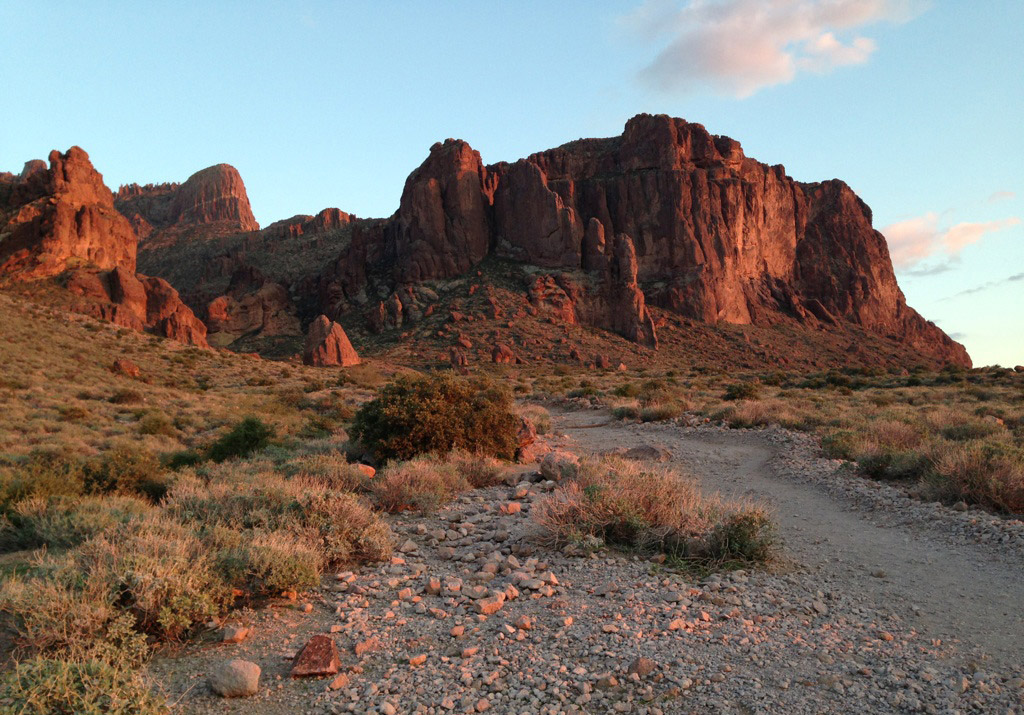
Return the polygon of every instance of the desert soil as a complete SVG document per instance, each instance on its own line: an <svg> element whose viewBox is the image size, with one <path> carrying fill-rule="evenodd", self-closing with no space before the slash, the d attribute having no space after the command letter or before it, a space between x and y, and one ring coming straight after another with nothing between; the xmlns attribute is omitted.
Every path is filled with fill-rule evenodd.
<svg viewBox="0 0 1024 715"><path fill-rule="evenodd" d="M649 444L670 453L670 464L698 479L705 490L767 503L775 513L783 546L780 562L766 570L734 571L699 577L635 555L606 551L590 554L551 550L540 543L529 517L530 506L556 485L535 480L533 467L510 475L513 485L475 491L434 514L389 517L401 548L393 562L329 577L320 592L247 615L253 635L239 644L210 643L156 659L150 671L180 712L336 713L619 713L1024 712L1024 524L973 510L962 511L912 500L897 489L861 479L837 462L822 458L812 438L776 428L753 431L662 424L634 425L612 422L604 411L576 411L555 415L552 443L583 455ZM289 679L291 659L311 635L330 633L340 650L344 679ZM210 692L205 677L217 665L235 657L255 662L263 669L257 696L224 701Z"/></svg>

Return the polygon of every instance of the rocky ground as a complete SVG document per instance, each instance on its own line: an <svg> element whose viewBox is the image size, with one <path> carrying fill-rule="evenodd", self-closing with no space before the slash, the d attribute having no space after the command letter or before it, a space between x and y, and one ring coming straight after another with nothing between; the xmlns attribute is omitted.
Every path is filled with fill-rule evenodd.
<svg viewBox="0 0 1024 715"><path fill-rule="evenodd" d="M873 485L843 472L836 463L819 458L809 438L775 429L753 432L611 423L604 412L574 412L555 419L555 441L582 454L647 444L659 446L679 468L696 475L707 488L769 502L775 507L785 545L780 563L765 571L736 571L701 577L633 554L556 552L540 545L531 527L530 508L555 485L536 481L530 468L510 476L514 484L473 492L432 515L402 515L391 519L401 547L393 562L353 573L332 574L319 592L251 614L242 625L252 630L241 643L218 643L157 659L150 670L180 712L339 713L705 713L931 712L936 713L1024 712L1024 629L1019 605L1024 603L1024 524L912 501L895 489ZM262 671L258 691L253 697L225 700L212 693L206 680L225 662L237 658L258 664ZM291 679L293 658L311 636L327 634L340 649L339 676Z"/></svg>

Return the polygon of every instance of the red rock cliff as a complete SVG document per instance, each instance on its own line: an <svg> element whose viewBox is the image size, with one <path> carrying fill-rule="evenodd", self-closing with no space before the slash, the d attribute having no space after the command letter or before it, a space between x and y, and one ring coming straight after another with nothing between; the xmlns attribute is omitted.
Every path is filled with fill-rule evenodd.
<svg viewBox="0 0 1024 715"><path fill-rule="evenodd" d="M559 271L590 271L603 289L585 292L592 304L575 312L641 343L656 344L642 299L706 323L767 324L790 318L809 324L848 322L901 341L948 362L971 364L965 349L908 307L897 284L884 237L872 228L870 209L840 180L809 184L793 181L781 166L769 166L745 157L738 141L709 134L703 126L662 115L640 115L628 121L621 137L575 141L510 164L482 165L478 154L462 141L450 140L432 147L429 157L408 179L398 212L383 226L362 235L328 272L321 293L334 299L358 295L374 264L388 269L395 284L453 277L465 272L489 253ZM603 276L611 264L635 266L634 289L627 278L614 290Z"/></svg>
<svg viewBox="0 0 1024 715"><path fill-rule="evenodd" d="M122 185L117 194L116 207L127 217L131 218L146 239L151 233L167 232L175 237L201 228L204 235L220 235L258 230L259 226L253 215L244 184L238 170L227 164L218 164L195 173L182 184L162 184L141 186L137 184Z"/></svg>
<svg viewBox="0 0 1024 715"><path fill-rule="evenodd" d="M107 270L120 266L135 270L137 240L130 224L114 207L112 194L103 183L102 177L93 167L86 152L76 146L63 153L52 151L49 157L49 168L40 161L29 162L19 176L6 175L0 179L0 274L19 279L33 279L58 275L72 264L85 263Z"/></svg>

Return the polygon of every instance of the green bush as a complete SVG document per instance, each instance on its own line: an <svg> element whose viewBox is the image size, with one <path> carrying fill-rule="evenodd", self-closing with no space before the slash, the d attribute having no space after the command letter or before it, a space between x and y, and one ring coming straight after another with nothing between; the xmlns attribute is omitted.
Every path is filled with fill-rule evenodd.
<svg viewBox="0 0 1024 715"><path fill-rule="evenodd" d="M43 657L37 657L17 664L0 679L0 714L8 715L162 715L170 712L163 698L151 692L140 676L128 668L114 666L97 659L84 660Z"/></svg>
<svg viewBox="0 0 1024 715"><path fill-rule="evenodd" d="M243 457L266 447L275 436L274 430L257 417L246 417L227 433L214 442L208 450L208 457L215 462L221 462L234 457Z"/></svg>
<svg viewBox="0 0 1024 715"><path fill-rule="evenodd" d="M763 563L769 561L775 552L777 545L775 524L764 511L753 509L731 514L715 526L708 538L707 549L707 556L718 561L737 561L749 563Z"/></svg>
<svg viewBox="0 0 1024 715"><path fill-rule="evenodd" d="M759 382L741 382L732 384L728 386L724 395L724 400L751 400L759 398L761 390Z"/></svg>
<svg viewBox="0 0 1024 715"><path fill-rule="evenodd" d="M446 375L413 378L403 377L385 386L376 398L364 404L356 413L351 433L382 460L406 460L422 454L444 454L456 449L512 460L517 446L518 421L510 393L490 383L457 378Z"/></svg>

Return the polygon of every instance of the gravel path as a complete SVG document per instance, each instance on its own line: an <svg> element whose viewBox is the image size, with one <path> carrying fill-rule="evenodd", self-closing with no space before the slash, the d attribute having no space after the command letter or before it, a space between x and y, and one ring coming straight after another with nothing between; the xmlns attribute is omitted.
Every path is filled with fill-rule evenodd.
<svg viewBox="0 0 1024 715"><path fill-rule="evenodd" d="M809 439L779 430L748 432L672 426L606 424L608 416L597 411L556 415L557 444L582 453L651 444L667 447L675 464L715 491L758 498L775 504L785 545L785 563L771 571L733 572L699 580L637 556L604 552L587 556L539 548L528 516L532 504L555 486L532 480L532 468L510 476L515 485L475 491L433 515L402 515L391 519L403 552L392 563L332 576L307 602L286 603L251 614L252 636L239 644L215 644L155 660L150 671L183 713L621 713L1024 712L1024 681L1021 677L1021 533L1016 524L909 501L903 495L836 472L837 463L819 459ZM330 634L340 651L343 679L289 679L292 656L312 635ZM236 657L256 662L263 670L258 695L225 701L211 694L204 681L214 666Z"/></svg>

